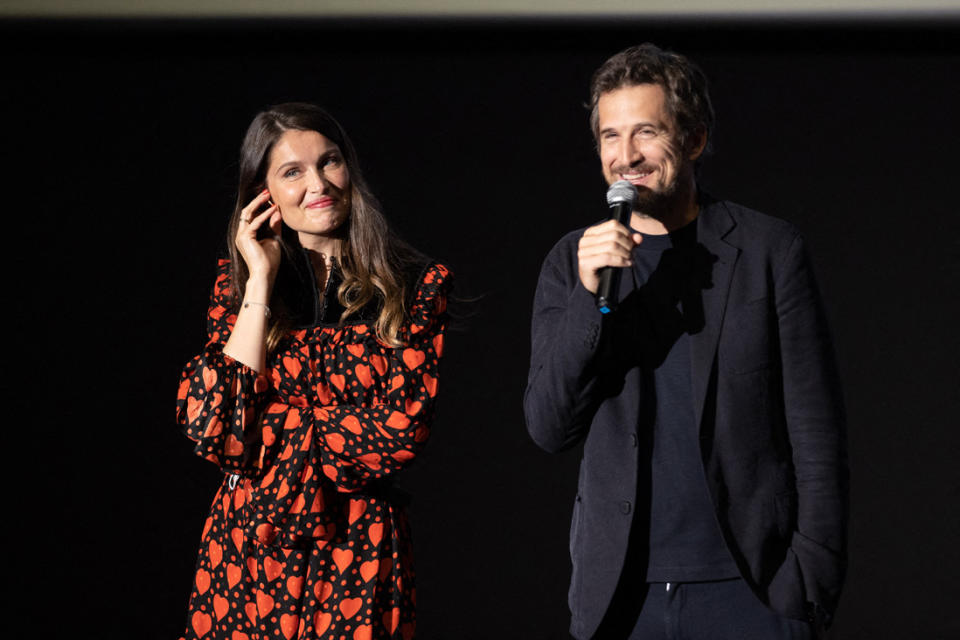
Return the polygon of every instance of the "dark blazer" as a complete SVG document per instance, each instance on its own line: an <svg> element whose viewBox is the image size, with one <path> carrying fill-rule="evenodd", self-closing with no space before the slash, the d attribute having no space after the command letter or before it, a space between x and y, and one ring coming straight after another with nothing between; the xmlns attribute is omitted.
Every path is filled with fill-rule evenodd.
<svg viewBox="0 0 960 640"><path fill-rule="evenodd" d="M821 302L801 236L790 224L729 202L703 200L697 223L697 238L712 262L711 280L702 291L704 328L690 337L692 397L706 480L724 538L741 574L762 602L785 617L829 622L839 596L846 566L847 472L845 420L837 372ZM620 357L625 336L643 323L625 328L619 311L604 317L579 281L576 252L583 229L566 235L547 256L541 272L534 303L531 367L523 405L529 432L539 446L553 453L585 441L570 536L573 570L570 587L571 633L581 640L593 636L612 601L627 556L632 524L645 523L637 495L638 463L649 456L647 434L639 433L643 369ZM619 288L625 308L640 283L625 269Z"/></svg>

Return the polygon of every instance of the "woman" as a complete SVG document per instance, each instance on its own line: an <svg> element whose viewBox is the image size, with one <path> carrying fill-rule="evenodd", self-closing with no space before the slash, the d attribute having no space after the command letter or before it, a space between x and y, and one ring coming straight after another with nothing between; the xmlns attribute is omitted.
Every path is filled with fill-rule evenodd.
<svg viewBox="0 0 960 640"><path fill-rule="evenodd" d="M226 473L203 530L185 637L251 640L258 638L412 638L415 596L408 526L398 493L391 488L391 475L415 458L428 436L437 390L437 369L442 347L449 273L442 265L430 263L391 234L359 172L355 152L342 127L330 116L312 104L282 104L256 115L242 146L238 198L228 231L230 259L221 260L208 313L208 342L203 352L186 365L179 390L177 415L200 455L222 467Z"/></svg>

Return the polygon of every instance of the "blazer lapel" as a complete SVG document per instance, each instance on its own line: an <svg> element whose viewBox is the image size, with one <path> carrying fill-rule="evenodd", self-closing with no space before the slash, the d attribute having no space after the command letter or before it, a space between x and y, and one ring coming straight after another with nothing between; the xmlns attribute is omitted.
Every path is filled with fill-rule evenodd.
<svg viewBox="0 0 960 640"><path fill-rule="evenodd" d="M735 222L722 203L705 199L697 223L697 239L716 259L712 271L712 287L703 290L702 296L705 319L705 325L702 331L691 336L691 379L696 423L698 430L701 424L711 372L715 358L733 272L740 250L723 239L735 226Z"/></svg>

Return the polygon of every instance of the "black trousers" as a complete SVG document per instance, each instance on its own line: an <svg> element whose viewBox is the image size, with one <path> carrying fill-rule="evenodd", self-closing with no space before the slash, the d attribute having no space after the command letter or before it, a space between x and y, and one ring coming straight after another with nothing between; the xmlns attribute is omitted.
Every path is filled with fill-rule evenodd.
<svg viewBox="0 0 960 640"><path fill-rule="evenodd" d="M641 611L628 640L814 640L817 635L812 625L804 621L785 618L773 612L761 603L741 578L711 582L681 583L650 583Z"/></svg>

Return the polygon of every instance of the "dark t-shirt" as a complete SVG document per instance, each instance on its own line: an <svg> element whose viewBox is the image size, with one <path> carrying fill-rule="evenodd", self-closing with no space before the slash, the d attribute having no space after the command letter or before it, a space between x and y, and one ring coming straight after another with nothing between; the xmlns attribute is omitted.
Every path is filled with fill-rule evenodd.
<svg viewBox="0 0 960 640"><path fill-rule="evenodd" d="M701 289L709 285L710 263L706 260L707 252L697 242L694 222L667 235L644 235L642 243L633 251L634 269L639 289L639 314L645 317L644 330L651 334L642 339L644 354L640 361L645 382L639 432L650 445L640 452L653 451L649 461L640 460L639 469L649 468L649 477L642 479L650 498L649 531L637 533L634 539L646 534L649 551L646 580L650 582L718 580L738 576L739 572L723 540L708 491L700 455L699 432L692 403L690 336L704 329Z"/></svg>

